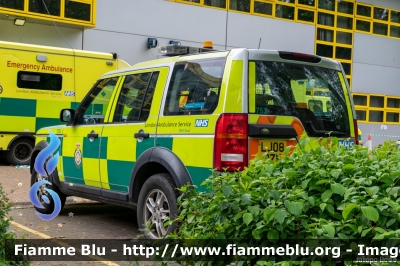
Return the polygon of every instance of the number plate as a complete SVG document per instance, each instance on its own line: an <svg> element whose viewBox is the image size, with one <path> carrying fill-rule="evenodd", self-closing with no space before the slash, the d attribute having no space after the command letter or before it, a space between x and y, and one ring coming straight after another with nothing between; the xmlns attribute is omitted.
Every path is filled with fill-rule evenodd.
<svg viewBox="0 0 400 266"><path fill-rule="evenodd" d="M258 156L262 157L261 156L265 153L268 152L267 157L273 160L275 160L283 156L284 154L285 149L287 145L287 141L277 140L259 140L258 143Z"/></svg>

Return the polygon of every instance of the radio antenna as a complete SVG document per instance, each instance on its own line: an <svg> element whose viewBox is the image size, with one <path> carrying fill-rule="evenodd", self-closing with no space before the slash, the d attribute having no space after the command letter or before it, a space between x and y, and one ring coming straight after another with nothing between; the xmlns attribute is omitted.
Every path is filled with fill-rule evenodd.
<svg viewBox="0 0 400 266"><path fill-rule="evenodd" d="M261 42L261 38L260 37L258 49L260 49Z"/></svg>

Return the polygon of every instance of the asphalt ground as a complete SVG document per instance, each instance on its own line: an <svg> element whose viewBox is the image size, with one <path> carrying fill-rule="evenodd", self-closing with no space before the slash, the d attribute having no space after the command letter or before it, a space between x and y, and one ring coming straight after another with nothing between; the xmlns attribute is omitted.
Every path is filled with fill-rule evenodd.
<svg viewBox="0 0 400 266"><path fill-rule="evenodd" d="M41 219L35 214L35 210L29 199L30 179L30 170L26 168L18 168L14 166L7 165L5 161L0 156L0 182L12 204L12 208L9 215L13 220L9 230L15 231L17 238L36 239L56 239L61 242L65 239L131 239L138 238L140 235L137 225L135 211L131 209L97 202L76 197L68 197L65 206L58 216L51 220L47 221ZM123 261L105 261L98 257L99 261L92 262L90 261L77 262L73 261L64 261L48 262L32 261L30 265L68 265L72 266L79 265L133 265L129 262ZM139 265L154 265L154 262L140 262Z"/></svg>

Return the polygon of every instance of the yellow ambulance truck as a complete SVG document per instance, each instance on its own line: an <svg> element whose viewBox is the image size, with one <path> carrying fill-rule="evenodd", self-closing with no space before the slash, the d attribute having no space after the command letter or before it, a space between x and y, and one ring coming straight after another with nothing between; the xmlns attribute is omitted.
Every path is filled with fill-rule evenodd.
<svg viewBox="0 0 400 266"><path fill-rule="evenodd" d="M96 81L99 76L108 71L124 68L130 66L125 62L117 58L117 54L96 52L14 43L0 41L0 148L5 158L10 164L17 165L28 164L34 144L34 134L39 128L59 124L58 114L62 108L75 108L86 94L88 90Z"/></svg>

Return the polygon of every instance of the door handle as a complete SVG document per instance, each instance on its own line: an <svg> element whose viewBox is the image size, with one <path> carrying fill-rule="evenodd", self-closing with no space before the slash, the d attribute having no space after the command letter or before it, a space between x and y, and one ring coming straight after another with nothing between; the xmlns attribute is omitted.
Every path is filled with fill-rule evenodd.
<svg viewBox="0 0 400 266"><path fill-rule="evenodd" d="M149 133L146 133L142 131L138 131L140 132L134 134L134 137L137 138L149 138Z"/></svg>
<svg viewBox="0 0 400 266"><path fill-rule="evenodd" d="M96 131L92 130L91 133L88 134L87 137L92 139L97 138L98 138L98 134L94 132Z"/></svg>

